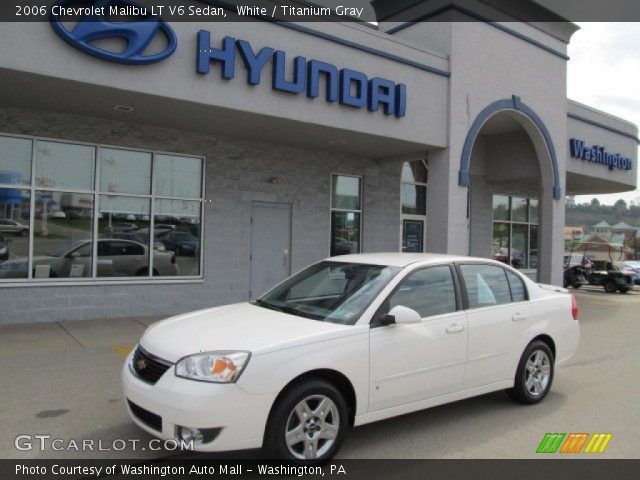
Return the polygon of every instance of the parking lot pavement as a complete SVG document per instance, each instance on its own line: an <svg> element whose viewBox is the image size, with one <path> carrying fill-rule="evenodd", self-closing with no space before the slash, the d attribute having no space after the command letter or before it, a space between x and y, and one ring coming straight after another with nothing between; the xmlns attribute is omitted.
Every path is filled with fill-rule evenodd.
<svg viewBox="0 0 640 480"><path fill-rule="evenodd" d="M640 293L606 294L602 289L583 288L574 291L580 307L582 336L578 355L557 370L552 391L541 405L527 407L515 404L502 392L495 393L357 428L350 432L339 455L343 458L531 458L546 432L613 433L613 438L602 458L640 458L640 434L637 429L640 412L640 313ZM153 318L121 319L0 327L0 377L3 381L0 396L0 423L3 427L0 443L0 458L147 458L172 456L177 453L165 450L149 451L148 442L152 438L132 424L127 417L120 391L120 371L124 357ZM17 450L14 445L17 435L40 435L60 438L63 451ZM79 444L83 439L94 440L94 453L75 451L72 440ZM258 451L217 455L222 458L255 457ZM139 440L137 451L133 451L131 440ZM126 440L126 447L121 452L122 444L117 439Z"/></svg>

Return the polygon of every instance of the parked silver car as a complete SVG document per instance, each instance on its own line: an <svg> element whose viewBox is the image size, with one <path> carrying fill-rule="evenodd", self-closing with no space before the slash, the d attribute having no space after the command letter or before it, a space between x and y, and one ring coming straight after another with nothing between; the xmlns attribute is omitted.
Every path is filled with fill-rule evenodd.
<svg viewBox="0 0 640 480"><path fill-rule="evenodd" d="M29 232L29 227L14 220L10 219L0 219L0 234L7 234L24 236L28 236Z"/></svg>
<svg viewBox="0 0 640 480"><path fill-rule="evenodd" d="M97 273L98 277L120 277L148 275L149 262L148 247L138 242L120 239L98 239ZM34 278L58 277L62 278L87 277L91 275L92 261L92 240L82 240L70 245L64 246L47 256L40 256L33 259L33 274ZM153 258L153 274L157 276L175 276L179 274L174 254L170 252L154 251ZM0 266L0 278L25 278L25 272L28 263L26 258L4 261Z"/></svg>

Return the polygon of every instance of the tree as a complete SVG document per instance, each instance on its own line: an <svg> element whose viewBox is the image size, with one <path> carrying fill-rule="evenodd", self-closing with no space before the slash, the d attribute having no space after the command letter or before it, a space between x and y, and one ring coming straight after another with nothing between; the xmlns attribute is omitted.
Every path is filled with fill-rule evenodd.
<svg viewBox="0 0 640 480"><path fill-rule="evenodd" d="M596 198L595 197L591 200L590 205L593 207L600 207L600 201Z"/></svg>
<svg viewBox="0 0 640 480"><path fill-rule="evenodd" d="M620 199L615 202L614 207L616 211L622 212L627 210L627 203L624 199Z"/></svg>
<svg viewBox="0 0 640 480"><path fill-rule="evenodd" d="M566 199L566 206L570 208L575 207L576 205L576 201L575 196L567 196Z"/></svg>

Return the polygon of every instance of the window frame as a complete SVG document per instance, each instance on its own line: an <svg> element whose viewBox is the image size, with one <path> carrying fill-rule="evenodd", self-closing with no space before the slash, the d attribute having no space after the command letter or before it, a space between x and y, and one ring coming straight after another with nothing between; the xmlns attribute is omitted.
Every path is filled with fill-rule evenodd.
<svg viewBox="0 0 640 480"><path fill-rule="evenodd" d="M455 263L442 263L437 264L421 266L410 270L402 277L384 299L376 311L371 318L369 324L371 328L382 327L380 320L390 311L389 306L389 300L400 288L404 280L415 273L425 270L440 267L448 267L451 275L454 286L455 302L456 307L454 311L427 317L421 317L423 321L429 321L428 319L439 317L459 312L465 310L464 306L463 289L460 281Z"/></svg>
<svg viewBox="0 0 640 480"><path fill-rule="evenodd" d="M28 270L26 278L18 278L0 279L0 287L80 285L188 283L202 283L204 278L205 205L206 193L206 156L174 152L157 149L148 149L94 142L79 141L41 136L0 132L0 137L18 138L31 141L31 179L29 184L18 186L0 182L0 188L28 190L30 194L29 206L30 210L29 221ZM149 272L148 276L132 277L98 277L97 272L97 248L99 236L99 202L101 195L145 198L150 202L149 225L150 233L155 225L154 219L156 199L200 202L200 242L199 275L153 276L153 240L150 234L149 257ZM93 254L91 276L82 279L74 278L36 278L33 274L34 236L36 192L43 191L85 194L91 196L93 201L91 235ZM90 147L94 148L93 181L92 188L87 190L48 186L37 187L35 177L37 146L39 142L49 142ZM101 191L100 176L100 149L119 150L151 154L150 194L120 193ZM164 155L199 159L201 163L200 197L186 197L162 195L156 195L154 189L154 160L157 155Z"/></svg>
<svg viewBox="0 0 640 480"><path fill-rule="evenodd" d="M515 269L508 269L505 265L479 261L463 261L461 262L455 262L454 265L460 286L463 305L463 310L479 310L487 308L497 308L516 303L528 302L530 299L529 293L526 282L523 275ZM503 270L509 291L510 295L511 301L507 303L477 307L470 307L469 302L467 286L462 272L461 267L468 265L474 265L489 266L499 268ZM515 273L523 283L525 295L525 300L514 301L510 283L508 279L507 272Z"/></svg>
<svg viewBox="0 0 640 480"><path fill-rule="evenodd" d="M329 258L331 258L332 232L333 212L359 213L359 248L357 253L363 253L363 226L364 204L364 176L362 175L331 172L330 177L329 214L329 243L328 247L329 253ZM359 181L359 210L349 209L334 208L333 204L334 202L334 192L333 181L334 177L342 177L340 176L346 177L357 178Z"/></svg>

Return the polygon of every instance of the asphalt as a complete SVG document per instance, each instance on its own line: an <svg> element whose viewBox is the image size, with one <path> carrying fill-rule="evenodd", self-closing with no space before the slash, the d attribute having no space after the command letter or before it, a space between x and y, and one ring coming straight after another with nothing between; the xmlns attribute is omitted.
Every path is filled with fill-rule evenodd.
<svg viewBox="0 0 640 480"><path fill-rule="evenodd" d="M557 371L552 390L542 404L527 407L515 404L502 391L357 428L350 431L340 452L340 458L533 458L538 445L546 432L612 433L613 437L604 454L577 454L581 458L640 458L640 434L637 428L640 416L640 292L608 295L600 289L587 287L574 291L580 305L581 343L577 355ZM0 426L0 458L150 458L174 456L178 453L170 450L149 451L151 437L131 423L125 410L120 389L120 370L125 356L156 317L110 319L0 326ZM36 434L61 439L56 445L64 450L53 451L48 439L46 450L40 451ZM18 435L30 435L34 448L22 451L14 446ZM259 451L218 454L217 458L255 458ZM72 445L81 445L83 440L93 440L93 451L77 451ZM138 440L137 450L133 451L132 440Z"/></svg>

